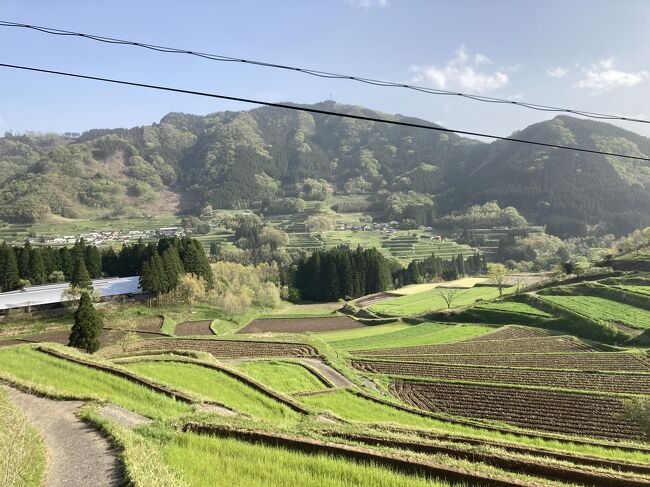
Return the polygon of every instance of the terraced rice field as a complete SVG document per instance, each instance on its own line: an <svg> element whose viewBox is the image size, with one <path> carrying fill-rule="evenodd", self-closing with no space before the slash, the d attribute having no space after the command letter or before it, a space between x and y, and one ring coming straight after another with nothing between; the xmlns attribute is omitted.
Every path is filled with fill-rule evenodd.
<svg viewBox="0 0 650 487"><path fill-rule="evenodd" d="M308 391L323 390L327 388L323 381L306 367L296 363L276 361L256 361L258 360L241 363L238 368L251 377L259 382L276 391L287 393L291 393Z"/></svg>
<svg viewBox="0 0 650 487"><path fill-rule="evenodd" d="M623 411L623 404L621 400L611 396L543 390L544 391L521 388L439 382L426 382L399 380L390 383L391 391L402 400L425 411L440 412L474 418L497 421L525 428L558 433L616 440L639 440L642 435L638 427L619 418Z"/></svg>
<svg viewBox="0 0 650 487"><path fill-rule="evenodd" d="M390 375L419 377L443 380L509 384L568 389L597 391L633 394L650 394L650 373L623 374L537 370L440 364L374 360L353 360L352 365L359 370L366 372Z"/></svg>
<svg viewBox="0 0 650 487"><path fill-rule="evenodd" d="M445 344L395 348L375 350L360 350L356 354L372 356L414 356L448 354L497 354L510 353L514 354L523 353L582 352L594 350L593 348L572 337L564 336L556 337L543 337L523 339L497 340L485 340L467 341Z"/></svg>
<svg viewBox="0 0 650 487"><path fill-rule="evenodd" d="M270 332L283 333L321 332L343 330L358 328L362 328L366 326L346 316L334 316L332 317L316 317L276 318L256 319L237 332L240 333L266 333Z"/></svg>
<svg viewBox="0 0 650 487"><path fill-rule="evenodd" d="M641 294L648 296L650 296L650 286L636 285L614 285L612 287L634 293Z"/></svg>
<svg viewBox="0 0 650 487"><path fill-rule="evenodd" d="M469 341L473 342L480 341L485 341L513 339L521 339L545 337L549 337L550 333L547 331L535 328L516 326L505 326L499 328L495 331L483 334L465 341Z"/></svg>
<svg viewBox="0 0 650 487"><path fill-rule="evenodd" d="M616 323L620 323L626 326L637 329L646 329L650 328L650 311L635 307L627 304L604 298L592 296L570 296L548 295L540 295L540 298L551 303L570 310L592 319L610 321Z"/></svg>
<svg viewBox="0 0 650 487"><path fill-rule="evenodd" d="M369 309L375 312L396 316L411 316L439 310L447 308L447 305L437 290L433 289L415 294L392 298L373 305ZM460 291L453 302L452 307L458 307L473 304L479 299L486 300L496 298L499 294L497 289L493 287L481 286Z"/></svg>
<svg viewBox="0 0 650 487"><path fill-rule="evenodd" d="M546 312L536 308L528 304L515 302L506 301L504 302L494 302L476 305L475 309L481 310L498 311L513 313L519 313L523 314L543 317L548 318L553 316Z"/></svg>
<svg viewBox="0 0 650 487"><path fill-rule="evenodd" d="M484 366L500 366L514 368L531 368L594 371L592 370L605 371L650 372L650 360L645 356L640 354L600 352L586 352L582 353L537 353L493 354L474 355L460 354L420 356L401 356L397 359L414 363L458 364Z"/></svg>
<svg viewBox="0 0 650 487"><path fill-rule="evenodd" d="M290 357L315 356L317 351L309 345L277 342L264 342L246 341L172 338L174 339L158 339L139 342L132 347L132 352L148 352L178 350L193 350L207 352L218 358Z"/></svg>
<svg viewBox="0 0 650 487"><path fill-rule="evenodd" d="M322 338L336 348L345 350L370 349L382 349L386 347L405 347L413 345L446 343L471 338L493 330L489 327L480 325L454 325L424 322L416 325L410 325L402 323L375 326L343 332L339 332L335 335L326 335ZM347 336L342 337L344 332Z"/></svg>

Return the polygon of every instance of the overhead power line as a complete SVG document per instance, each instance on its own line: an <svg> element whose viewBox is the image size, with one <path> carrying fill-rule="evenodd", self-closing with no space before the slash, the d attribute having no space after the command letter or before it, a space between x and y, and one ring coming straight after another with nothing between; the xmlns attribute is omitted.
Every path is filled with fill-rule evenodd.
<svg viewBox="0 0 650 487"><path fill-rule="evenodd" d="M614 120L641 123L650 123L650 120L639 118L607 114L583 110L559 107L460 92L375 79L365 77L341 74L274 63L215 54L115 38L54 28L0 20L0 27L23 28L53 35L79 37L104 43L132 46L165 53L182 54L198 57L214 61L239 63L291 71L322 78L332 79L349 80L376 86L407 89L432 95L454 96L481 102L517 106L544 112L564 113L582 116L588 118L613 121Z"/></svg>
<svg viewBox="0 0 650 487"><path fill-rule="evenodd" d="M0 67L48 74L110 83L199 96L267 106L310 113L394 125L470 136L481 137L505 141L565 150L646 161L650 161L649 157L637 156L555 144L509 137L505 137L470 131L451 129L436 126L432 124L424 124L337 112L298 105L271 102L246 98L170 87L80 74L19 65L0 63Z"/></svg>

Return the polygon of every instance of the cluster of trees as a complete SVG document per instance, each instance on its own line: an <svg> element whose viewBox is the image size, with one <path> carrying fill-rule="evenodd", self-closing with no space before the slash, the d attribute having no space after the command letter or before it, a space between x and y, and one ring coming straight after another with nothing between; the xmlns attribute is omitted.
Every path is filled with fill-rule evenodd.
<svg viewBox="0 0 650 487"><path fill-rule="evenodd" d="M189 274L202 281L206 290L212 289L214 282L214 277L206 254L201 244L198 240L187 237L180 238L176 237L167 237L159 240L158 244L150 250L150 255L142 263L139 274L140 278L140 285L143 291L155 294L159 297L175 290L181 281L184 274Z"/></svg>
<svg viewBox="0 0 650 487"><path fill-rule="evenodd" d="M294 270L295 274L292 279L293 299L299 297L304 300L319 301L323 302L336 300L340 298L351 299L361 296L386 290L392 285L392 279L389 263L377 249L363 249L359 246L355 251L344 246L340 246L327 251L316 251L308 257L301 258Z"/></svg>
<svg viewBox="0 0 650 487"><path fill-rule="evenodd" d="M22 247L16 247L10 246L3 242L0 246L0 290L4 292L14 290L29 285L38 285L50 282L63 282L72 278L75 264L78 259L82 260L91 279L98 278L103 274L110 275L116 275L106 271L102 264L104 255L109 251L103 251L92 245L86 245L82 239L71 248L64 247L57 249L48 246L34 247L28 242Z"/></svg>
<svg viewBox="0 0 650 487"><path fill-rule="evenodd" d="M394 274L394 284L396 288L407 285L425 282L445 280L454 280L464 276L485 273L487 269L485 258L482 254L477 253L466 258L460 253L456 258L449 260L443 260L433 254L431 256L421 260L413 260L406 269L399 269Z"/></svg>
<svg viewBox="0 0 650 487"><path fill-rule="evenodd" d="M524 227L529 224L524 217L513 207L501 208L497 201L491 201L481 205L474 205L462 212L455 212L439 219L435 222L437 226L448 228L463 228L467 229L488 228L504 226L512 228Z"/></svg>

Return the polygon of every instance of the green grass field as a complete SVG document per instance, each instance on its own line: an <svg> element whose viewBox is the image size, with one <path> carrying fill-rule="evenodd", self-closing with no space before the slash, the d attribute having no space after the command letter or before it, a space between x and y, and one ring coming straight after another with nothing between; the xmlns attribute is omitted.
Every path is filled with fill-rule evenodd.
<svg viewBox="0 0 650 487"><path fill-rule="evenodd" d="M650 311L635 307L627 304L604 298L592 296L566 296L544 295L540 297L547 301L558 305L592 319L616 322L637 329L646 329L650 328Z"/></svg>
<svg viewBox="0 0 650 487"><path fill-rule="evenodd" d="M216 401L236 411L260 418L278 421L294 420L298 418L298 414L284 405L222 372L197 365L185 363L158 361L131 363L125 366L129 369L157 381L194 393L207 399Z"/></svg>
<svg viewBox="0 0 650 487"><path fill-rule="evenodd" d="M372 311L395 316L409 316L418 315L423 313L445 309L447 306L438 289L432 290L385 300L373 305L368 308ZM486 287L476 287L459 291L455 299L452 304L452 307L458 307L473 304L479 299L487 300L497 298L499 295L497 288L484 286Z"/></svg>
<svg viewBox="0 0 650 487"><path fill-rule="evenodd" d="M190 406L127 380L111 374L50 356L26 346L7 348L0 350L0 374L8 379L12 378L48 389L55 392L86 398L95 397L115 404L153 419L162 419L181 415L190 411Z"/></svg>
<svg viewBox="0 0 650 487"><path fill-rule="evenodd" d="M650 286L632 285L616 285L612 286L612 287L620 289L631 292L650 296Z"/></svg>
<svg viewBox="0 0 650 487"><path fill-rule="evenodd" d="M287 393L322 390L326 388L325 384L312 373L300 364L280 361L250 361L239 364L238 368L250 377L272 389L280 392Z"/></svg>
<svg viewBox="0 0 650 487"><path fill-rule="evenodd" d="M24 415L10 400L4 390L0 386L0 485L6 486L39 487L43 484L44 473L47 462L45 446L42 438L37 430L27 419Z"/></svg>
<svg viewBox="0 0 650 487"><path fill-rule="evenodd" d="M276 447L270 447L234 439L227 439L186 433L178 435L174 441L164 447L164 456L169 465L178 471L190 485L211 487L217 485L249 487L277 485L282 486L346 487L351 486L446 486L450 484L398 473L383 467L354 461L335 456L322 454L309 454Z"/></svg>
<svg viewBox="0 0 650 487"><path fill-rule="evenodd" d="M363 339L408 328L414 325L401 322L396 322L387 324L370 326L345 330L315 333L314 336L327 342L347 341L348 340Z"/></svg>
<svg viewBox="0 0 650 487"><path fill-rule="evenodd" d="M341 340L330 341L330 345L335 348L344 350L367 349L375 349L436 344L457 341L473 337L492 330L494 328L478 325L455 325L425 322L417 325L411 325L386 333L362 336Z"/></svg>
<svg viewBox="0 0 650 487"><path fill-rule="evenodd" d="M548 318L553 316L526 303L521 303L509 301L504 302L494 302L476 305L476 309L481 309L499 311L519 313L528 314Z"/></svg>

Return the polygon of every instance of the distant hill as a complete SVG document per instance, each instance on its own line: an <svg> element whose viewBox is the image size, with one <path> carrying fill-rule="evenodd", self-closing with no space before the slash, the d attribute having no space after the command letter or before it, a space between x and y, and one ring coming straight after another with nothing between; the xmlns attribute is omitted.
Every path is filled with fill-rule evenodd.
<svg viewBox="0 0 650 487"><path fill-rule="evenodd" d="M503 206L515 206L534 224L548 224L559 234L580 227L578 220L593 224L603 223L603 231L623 232L650 223L650 167L647 163L503 142L488 144L449 134L265 107L241 112L222 112L201 116L170 112L157 124L129 129L93 129L74 139L53 135L0 137L0 219L10 222L34 222L51 213L72 217L100 217L137 216L182 208L194 210L210 203L214 208L259 207L262 201L282 197L316 197L324 187L349 194L384 196L415 191L411 198L431 197L439 208L439 214L496 199ZM644 155L650 154L650 139L611 125L561 116L529 127L516 134L521 138ZM427 123L418 119L388 115L356 106L342 105L329 101L314 106L349 113Z"/></svg>

